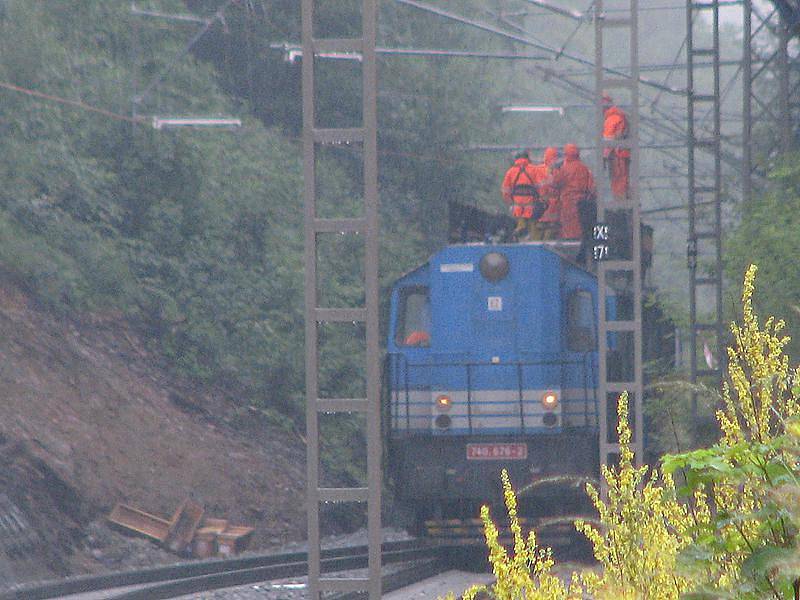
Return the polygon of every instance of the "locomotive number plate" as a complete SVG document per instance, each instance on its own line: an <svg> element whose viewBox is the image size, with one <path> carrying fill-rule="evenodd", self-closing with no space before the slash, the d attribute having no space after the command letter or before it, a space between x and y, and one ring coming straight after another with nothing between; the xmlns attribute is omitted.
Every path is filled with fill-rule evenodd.
<svg viewBox="0 0 800 600"><path fill-rule="evenodd" d="M521 443L480 443L478 444L467 444L466 451L466 456L467 460L523 460L527 459L527 444Z"/></svg>

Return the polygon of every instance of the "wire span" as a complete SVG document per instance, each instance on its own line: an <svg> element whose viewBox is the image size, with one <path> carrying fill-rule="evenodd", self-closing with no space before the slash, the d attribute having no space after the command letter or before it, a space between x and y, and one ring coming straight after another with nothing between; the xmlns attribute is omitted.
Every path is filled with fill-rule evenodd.
<svg viewBox="0 0 800 600"><path fill-rule="evenodd" d="M117 120L135 123L140 123L146 120L141 117L132 117L113 112L102 108L87 104L81 101L72 100L19 86L8 82L0 82L0 88L5 89L41 99L59 103L102 115Z"/></svg>

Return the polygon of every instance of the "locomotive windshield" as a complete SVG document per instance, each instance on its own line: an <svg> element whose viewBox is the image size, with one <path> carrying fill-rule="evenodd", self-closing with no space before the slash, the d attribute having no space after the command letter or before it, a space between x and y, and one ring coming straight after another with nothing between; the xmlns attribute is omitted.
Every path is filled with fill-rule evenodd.
<svg viewBox="0 0 800 600"><path fill-rule="evenodd" d="M574 352L587 352L595 350L594 319L594 312L592 296L590 292L583 290L572 292L567 301L566 330L567 349Z"/></svg>
<svg viewBox="0 0 800 600"><path fill-rule="evenodd" d="M429 292L427 287L415 286L401 290L399 315L395 340L399 345L406 346L426 347L430 345L430 309Z"/></svg>

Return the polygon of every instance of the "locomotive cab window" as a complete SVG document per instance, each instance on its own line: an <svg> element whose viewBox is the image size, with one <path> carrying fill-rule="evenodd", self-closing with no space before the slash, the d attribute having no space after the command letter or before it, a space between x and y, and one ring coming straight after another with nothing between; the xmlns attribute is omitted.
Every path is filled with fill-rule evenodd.
<svg viewBox="0 0 800 600"><path fill-rule="evenodd" d="M589 291L580 290L572 293L567 299L566 322L566 338L567 350L575 352L587 352L595 350L596 345L594 309L592 295Z"/></svg>
<svg viewBox="0 0 800 600"><path fill-rule="evenodd" d="M430 347L431 329L429 289L423 286L406 287L400 290L399 309L395 340L398 345L409 347Z"/></svg>

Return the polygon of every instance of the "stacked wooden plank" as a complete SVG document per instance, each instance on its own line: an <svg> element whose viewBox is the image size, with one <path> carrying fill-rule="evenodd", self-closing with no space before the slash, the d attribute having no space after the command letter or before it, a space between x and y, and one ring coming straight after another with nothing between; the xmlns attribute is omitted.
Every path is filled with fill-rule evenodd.
<svg viewBox="0 0 800 600"><path fill-rule="evenodd" d="M150 538L171 551L183 555L191 555L204 558L215 555L226 556L237 554L245 549L254 531L252 527L231 525L224 519L205 517L203 506L188 498L178 508L169 520L118 502L108 517L109 522L128 531Z"/></svg>

